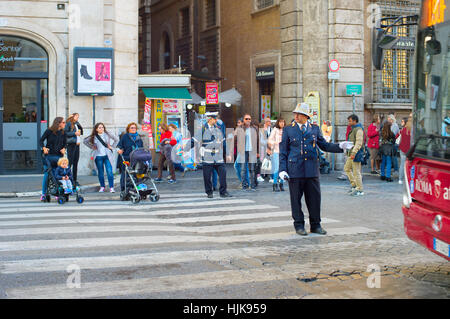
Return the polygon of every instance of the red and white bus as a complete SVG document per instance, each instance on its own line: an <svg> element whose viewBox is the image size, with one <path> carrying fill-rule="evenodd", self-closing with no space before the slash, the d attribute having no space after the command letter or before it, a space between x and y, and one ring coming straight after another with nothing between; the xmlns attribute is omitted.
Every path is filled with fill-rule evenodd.
<svg viewBox="0 0 450 319"><path fill-rule="evenodd" d="M404 229L409 238L450 261L449 245L450 241L450 0L423 0L419 19L416 43L414 96L413 103L413 115L412 146L408 154L405 166L405 175L403 201Z"/></svg>

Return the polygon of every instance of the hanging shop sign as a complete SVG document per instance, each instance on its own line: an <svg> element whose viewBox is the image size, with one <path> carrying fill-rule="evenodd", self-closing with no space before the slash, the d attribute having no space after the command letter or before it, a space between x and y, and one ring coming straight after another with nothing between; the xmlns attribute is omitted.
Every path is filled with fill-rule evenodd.
<svg viewBox="0 0 450 319"><path fill-rule="evenodd" d="M261 121L264 121L266 117L267 118L270 118L271 114L271 95L261 95Z"/></svg>
<svg viewBox="0 0 450 319"><path fill-rule="evenodd" d="M206 82L205 86L206 88L206 104L218 104L219 102L219 94L218 83L216 82Z"/></svg>
<svg viewBox="0 0 450 319"><path fill-rule="evenodd" d="M261 80L274 79L275 77L275 71L274 66L270 66L268 67L264 67L256 68L256 80Z"/></svg>
<svg viewBox="0 0 450 319"><path fill-rule="evenodd" d="M310 116L311 118L311 124L315 124L320 126L320 95L318 91L312 91L308 93L308 94L304 99L307 104L309 104L311 112Z"/></svg>
<svg viewBox="0 0 450 319"><path fill-rule="evenodd" d="M151 125L151 108L152 104L151 103L151 99L147 98L146 98L145 102L144 117L143 121L144 123L142 126L142 130L147 132L148 133L149 141L149 147L150 149L154 149L154 145L153 136Z"/></svg>
<svg viewBox="0 0 450 319"><path fill-rule="evenodd" d="M155 128L156 146L156 150L159 151L160 143L161 133L158 128L159 125L163 123L163 105L162 100L155 100Z"/></svg>
<svg viewBox="0 0 450 319"><path fill-rule="evenodd" d="M74 50L74 95L81 96L91 95L110 96L114 95L114 52L112 48L101 48L75 47Z"/></svg>

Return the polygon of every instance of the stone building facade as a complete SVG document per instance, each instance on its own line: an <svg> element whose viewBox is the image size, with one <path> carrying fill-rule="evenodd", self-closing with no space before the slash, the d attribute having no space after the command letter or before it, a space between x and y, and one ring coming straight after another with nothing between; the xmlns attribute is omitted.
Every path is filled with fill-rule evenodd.
<svg viewBox="0 0 450 319"><path fill-rule="evenodd" d="M30 102L33 97L25 96L25 87L35 87L29 82L35 79L33 72L8 72L0 69L0 81L3 85L3 98L9 93L4 88L17 82L17 88L22 87L22 96L17 95L19 111L24 113L28 112L28 106L22 106L25 102L38 103L40 118L34 119L34 123L41 123L40 134L57 115L66 118L72 113L76 112L80 114L80 121L85 130L85 137L92 130L93 110L93 98L89 96L74 96L74 82L73 53L75 47L114 48L114 96L98 96L94 99L96 104L95 117L96 122L104 122L109 131L117 133L130 122L137 120L138 84L138 0L123 1L119 0L64 0L24 1L0 0L0 43L7 43L1 38L3 37L18 47L25 43L44 51L42 59L48 68L41 72L40 93L36 101ZM35 142L32 147L28 146L23 150L9 151L2 146L2 160L9 156L18 159L30 156L37 162L40 155ZM42 172L36 162L33 165L11 166L3 165L1 173L13 173ZM80 174L88 173L89 150L82 144L79 168ZM14 121L7 112L11 105L3 105L2 127L6 120ZM18 55L10 58L17 60Z"/></svg>

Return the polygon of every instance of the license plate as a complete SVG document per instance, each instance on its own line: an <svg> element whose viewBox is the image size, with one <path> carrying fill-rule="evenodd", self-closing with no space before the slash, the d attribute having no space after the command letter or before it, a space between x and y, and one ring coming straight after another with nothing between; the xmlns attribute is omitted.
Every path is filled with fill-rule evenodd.
<svg viewBox="0 0 450 319"><path fill-rule="evenodd" d="M433 249L438 252L444 255L445 256L450 257L450 245L438 239L434 238L433 239Z"/></svg>

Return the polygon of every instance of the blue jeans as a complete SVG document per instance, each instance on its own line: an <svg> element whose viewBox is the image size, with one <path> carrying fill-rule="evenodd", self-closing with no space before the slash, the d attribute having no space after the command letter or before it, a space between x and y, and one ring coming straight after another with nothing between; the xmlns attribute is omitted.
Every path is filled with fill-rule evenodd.
<svg viewBox="0 0 450 319"><path fill-rule="evenodd" d="M390 156L388 156L382 155L382 160L380 168L381 170L380 174L381 176L385 176L386 178L390 178L391 176L392 161L392 157ZM386 173L385 175L385 171L386 169Z"/></svg>
<svg viewBox="0 0 450 319"><path fill-rule="evenodd" d="M283 184L283 180L279 179L279 153L275 153L275 151L272 155L272 164L273 180L273 184L279 184L277 183Z"/></svg>
<svg viewBox="0 0 450 319"><path fill-rule="evenodd" d="M242 183L241 172L241 166L240 159L240 155L238 154L236 158L236 160L234 166L236 174L240 182L241 183ZM248 184L249 182L249 176L248 165L246 165L247 167L246 174L246 178Z"/></svg>
<svg viewBox="0 0 450 319"><path fill-rule="evenodd" d="M392 157L392 165L394 169L394 171L398 171L399 169L398 156L397 158L398 150L398 146L399 145L395 144L394 145L395 156Z"/></svg>
<svg viewBox="0 0 450 319"><path fill-rule="evenodd" d="M48 172L47 172L49 167L56 167L57 165L58 160L62 157L61 156L55 155L46 155L43 160L43 167L44 173L42 185L42 194L46 194L47 192L47 186Z"/></svg>
<svg viewBox="0 0 450 319"><path fill-rule="evenodd" d="M95 162L98 172L98 177L100 184L101 187L105 187L104 170L104 166L106 169L106 171L110 188L114 187L114 179L112 167L107 155L103 156L98 156L95 158Z"/></svg>
<svg viewBox="0 0 450 319"><path fill-rule="evenodd" d="M185 169L181 163L177 163L173 162L174 168L176 171L177 169L181 172L184 172L185 170Z"/></svg>

